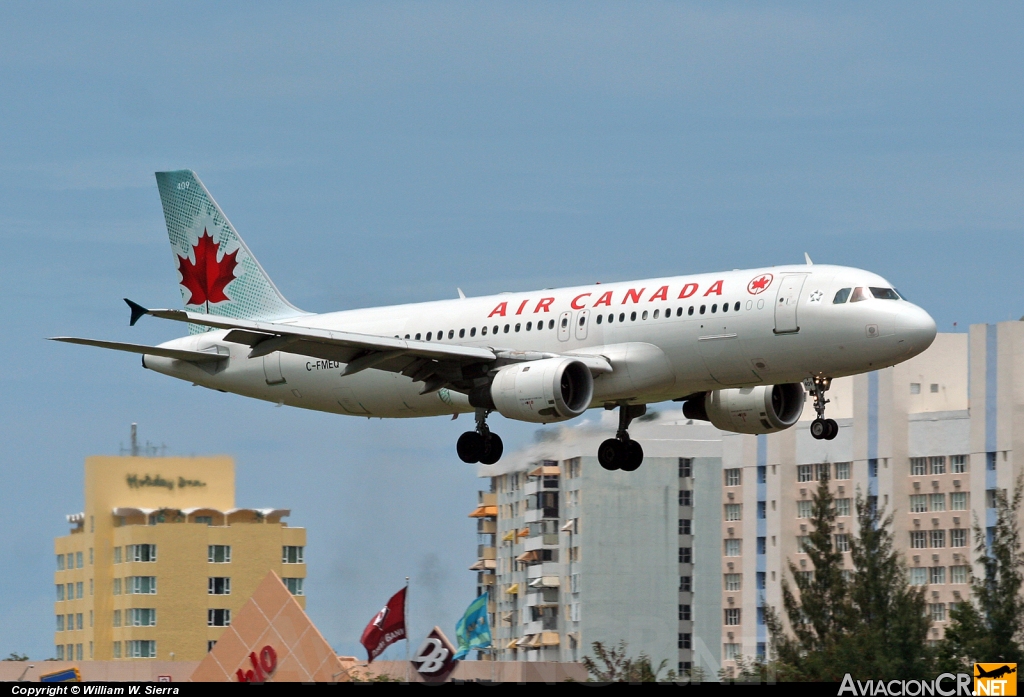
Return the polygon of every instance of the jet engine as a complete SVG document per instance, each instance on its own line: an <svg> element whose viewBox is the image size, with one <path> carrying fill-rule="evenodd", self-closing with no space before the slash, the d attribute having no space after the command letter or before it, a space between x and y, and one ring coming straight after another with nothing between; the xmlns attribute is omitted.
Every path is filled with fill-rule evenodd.
<svg viewBox="0 0 1024 697"><path fill-rule="evenodd" d="M530 422L546 423L567 420L580 415L589 407L593 396L594 384L590 369L582 362L574 358L562 357L525 362L503 367L495 375L490 385L473 390L469 396L472 406L495 409L507 418Z"/></svg>
<svg viewBox="0 0 1024 697"><path fill-rule="evenodd" d="M801 417L806 395L800 383L784 384L717 390L695 395L683 403L683 414L688 418L709 421L719 429L732 432L750 434L765 434L780 431L793 426Z"/></svg>

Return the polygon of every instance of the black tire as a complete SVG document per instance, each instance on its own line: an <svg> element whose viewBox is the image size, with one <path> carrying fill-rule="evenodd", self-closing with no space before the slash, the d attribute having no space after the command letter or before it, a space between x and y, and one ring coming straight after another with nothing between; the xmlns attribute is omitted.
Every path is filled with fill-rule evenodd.
<svg viewBox="0 0 1024 697"><path fill-rule="evenodd" d="M623 443L614 438L603 441L598 449L598 456L599 462L604 469L611 471L617 470L621 468L626 459L626 449Z"/></svg>
<svg viewBox="0 0 1024 697"><path fill-rule="evenodd" d="M643 462L644 454L642 447L637 441L630 440L625 443L626 457L626 462L620 467L624 471L631 472L637 470Z"/></svg>
<svg viewBox="0 0 1024 697"><path fill-rule="evenodd" d="M500 437L493 433L483 439L483 451L480 456L479 460L481 464L488 465L493 465L501 458L503 451L503 444Z"/></svg>
<svg viewBox="0 0 1024 697"><path fill-rule="evenodd" d="M465 463L472 464L479 462L483 453L484 447L483 439L475 430L462 433L457 442L457 452L460 459Z"/></svg>
<svg viewBox="0 0 1024 697"><path fill-rule="evenodd" d="M828 427L828 432L824 435L824 439L829 440L835 439L838 434L839 430L838 424L835 420L831 419L825 419L826 423Z"/></svg>
<svg viewBox="0 0 1024 697"><path fill-rule="evenodd" d="M820 440L824 438L828 432L828 427L826 421L823 419L818 418L818 419L813 420L810 426L810 432L813 438Z"/></svg>

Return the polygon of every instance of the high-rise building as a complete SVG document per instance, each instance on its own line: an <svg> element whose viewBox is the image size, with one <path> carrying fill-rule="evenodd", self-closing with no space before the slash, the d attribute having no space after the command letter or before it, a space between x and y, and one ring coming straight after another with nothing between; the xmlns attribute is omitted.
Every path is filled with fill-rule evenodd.
<svg viewBox="0 0 1024 697"><path fill-rule="evenodd" d="M824 476L836 500L835 546L845 551L856 530L856 497L892 515L895 540L908 565L908 583L926 587L931 641L941 640L953 604L969 599L969 579L974 567L972 522L978 520L984 536L995 523L995 491L1010 491L1024 468L1013 460L1016 440L1024 438L1024 321L972 326L968 334L939 334L930 350L893 368L832 381L827 414L841 426L835 440L814 440L808 429L814 414L809 401L797 426L773 435L750 436L721 432L706 423L689 421L674 409L651 421L635 421L631 433L649 455L634 473L602 471L594 456L598 443L614 431L615 424L555 427L542 433L545 439L478 471L495 493L495 636L500 637L499 657L520 660L577 660L595 639L609 644L626 639L634 656L641 651L661 660L677 649L680 668L700 665L707 677L734 667L736 658L767 655L769 641L763 616L766 604L781 610L781 583L792 580L790 562L800 574L813 571L802 546L808 533L812 494ZM678 583L678 643L668 637L669 604L663 586Z"/></svg>
<svg viewBox="0 0 1024 697"><path fill-rule="evenodd" d="M70 534L56 539L55 658L75 661L125 659L200 660L207 652L270 569L276 571L304 608L305 529L288 527L282 520L289 510L235 508L234 461L228 457L87 457L85 462L85 511L66 517L72 526Z"/></svg>

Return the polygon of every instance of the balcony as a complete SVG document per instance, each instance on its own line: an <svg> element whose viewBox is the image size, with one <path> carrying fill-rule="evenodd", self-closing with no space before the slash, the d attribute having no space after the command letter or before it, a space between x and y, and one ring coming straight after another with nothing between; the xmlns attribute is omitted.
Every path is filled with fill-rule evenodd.
<svg viewBox="0 0 1024 697"><path fill-rule="evenodd" d="M495 534L497 531L496 521L492 519L478 519L477 524L477 532L480 534Z"/></svg>
<svg viewBox="0 0 1024 697"><path fill-rule="evenodd" d="M531 580L541 577L559 577L561 574L561 565L557 562L543 562L545 563L535 564L527 567L527 578Z"/></svg>
<svg viewBox="0 0 1024 697"><path fill-rule="evenodd" d="M497 494L492 492L478 491L478 505L483 506L493 506L497 505Z"/></svg>
<svg viewBox="0 0 1024 697"><path fill-rule="evenodd" d="M531 607L557 607L559 603L559 588L543 588L530 591L526 596L526 606Z"/></svg>
<svg viewBox="0 0 1024 697"><path fill-rule="evenodd" d="M496 548L482 545L478 545L478 550L477 555L478 559L491 560L496 559Z"/></svg>
<svg viewBox="0 0 1024 697"><path fill-rule="evenodd" d="M524 521L528 523L533 522L538 522L543 519L558 519L559 515L557 507L546 507L544 508L527 510L524 515Z"/></svg>
<svg viewBox="0 0 1024 697"><path fill-rule="evenodd" d="M524 551L532 551L546 548L555 549L559 546L559 536L556 534L546 534L538 536L529 537L524 540Z"/></svg>

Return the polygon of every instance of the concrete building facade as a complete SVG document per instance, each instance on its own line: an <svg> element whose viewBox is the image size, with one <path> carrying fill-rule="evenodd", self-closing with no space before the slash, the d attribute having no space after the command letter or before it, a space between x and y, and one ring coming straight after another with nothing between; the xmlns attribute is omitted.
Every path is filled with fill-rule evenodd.
<svg viewBox="0 0 1024 697"><path fill-rule="evenodd" d="M635 422L631 432L649 454L641 468L633 473L603 471L593 456L599 442L615 430L608 414L601 425L555 427L543 440L478 472L492 481L497 543L493 582L495 637L500 637L499 656L511 660L579 660L593 641L627 641L634 656L641 651L683 669L699 665L709 677L734 666L738 656L765 656L769 647L763 612L765 604L781 609L781 584L792 562L799 573L812 570L801 547L808 532L811 497L823 475L837 500L836 545L843 550L856 530L856 497L893 514L895 542L906 558L910 583L926 587L933 642L942 638L952 604L968 599L973 562L972 521L986 529L994 525L994 491L1010 490L1023 465L1014 461L1017 441L1024 436L1024 322L972 326L968 334L939 334L930 350L896 367L832 382L827 413L840 424L839 436L832 441L812 439L808 427L815 415L809 403L799 424L778 434L751 436L721 432L706 423L687 421L674 408L647 422Z"/></svg>
<svg viewBox="0 0 1024 697"><path fill-rule="evenodd" d="M55 539L55 658L74 661L145 659L199 661L216 642L235 614L270 570L277 572L304 608L305 529L288 527L281 519L291 513L285 509L244 509L235 507L234 464L230 457L89 457L85 464L85 511L67 517L72 529L68 535Z"/></svg>

